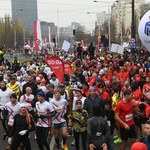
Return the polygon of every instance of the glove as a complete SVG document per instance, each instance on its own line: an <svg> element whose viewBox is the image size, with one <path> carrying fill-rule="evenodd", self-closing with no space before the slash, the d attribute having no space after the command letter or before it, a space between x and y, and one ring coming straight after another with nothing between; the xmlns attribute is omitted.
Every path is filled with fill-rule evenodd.
<svg viewBox="0 0 150 150"><path fill-rule="evenodd" d="M24 135L27 133L27 130L23 130L19 132L19 135L23 136Z"/></svg>
<svg viewBox="0 0 150 150"><path fill-rule="evenodd" d="M12 138L9 137L8 140L8 144L10 144L11 146Z"/></svg>

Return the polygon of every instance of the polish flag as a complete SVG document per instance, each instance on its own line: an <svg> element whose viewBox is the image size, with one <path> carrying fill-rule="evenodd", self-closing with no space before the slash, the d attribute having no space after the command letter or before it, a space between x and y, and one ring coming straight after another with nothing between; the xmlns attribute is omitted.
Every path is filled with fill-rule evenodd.
<svg viewBox="0 0 150 150"><path fill-rule="evenodd" d="M28 38L28 42L27 42L30 47L31 45L31 43L29 39Z"/></svg>
<svg viewBox="0 0 150 150"><path fill-rule="evenodd" d="M41 33L41 28L40 21L34 21L34 34L35 48L36 52L37 51L41 50L43 44L41 43L43 43Z"/></svg>
<svg viewBox="0 0 150 150"><path fill-rule="evenodd" d="M51 42L51 30L49 25L48 30L48 36L49 40L48 38L50 44Z"/></svg>

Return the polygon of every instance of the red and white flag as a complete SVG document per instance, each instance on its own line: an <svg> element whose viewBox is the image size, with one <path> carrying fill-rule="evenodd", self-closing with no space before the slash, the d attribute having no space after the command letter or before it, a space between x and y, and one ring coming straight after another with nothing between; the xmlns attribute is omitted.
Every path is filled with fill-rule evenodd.
<svg viewBox="0 0 150 150"><path fill-rule="evenodd" d="M64 62L64 69L66 70L64 70L66 74L68 74L70 76L74 75L73 74L72 68L68 63Z"/></svg>
<svg viewBox="0 0 150 150"><path fill-rule="evenodd" d="M41 49L43 44L42 43L41 29L41 26L40 21L34 21L34 35L35 47L36 51L42 50Z"/></svg>
<svg viewBox="0 0 150 150"><path fill-rule="evenodd" d="M45 61L52 70L54 74L55 74L58 79L60 83L63 83L64 77L64 63L59 57L55 56L51 57L47 57L45 60Z"/></svg>
<svg viewBox="0 0 150 150"><path fill-rule="evenodd" d="M51 30L49 25L48 30L48 38L50 44L51 42Z"/></svg>

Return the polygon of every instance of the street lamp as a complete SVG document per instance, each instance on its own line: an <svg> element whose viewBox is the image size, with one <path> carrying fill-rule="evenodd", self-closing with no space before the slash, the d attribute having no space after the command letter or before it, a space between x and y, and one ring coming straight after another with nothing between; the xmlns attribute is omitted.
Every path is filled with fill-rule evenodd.
<svg viewBox="0 0 150 150"><path fill-rule="evenodd" d="M95 21L95 45L96 43L96 31L97 25L97 21ZM85 12L89 15L90 14L97 14L99 12ZM101 28L99 24L98 29L98 33L100 37L100 28Z"/></svg>
<svg viewBox="0 0 150 150"><path fill-rule="evenodd" d="M131 37L134 38L135 38L135 22L134 13L135 15L134 9L135 5L134 7L134 0L132 0L132 18L131 31Z"/></svg>

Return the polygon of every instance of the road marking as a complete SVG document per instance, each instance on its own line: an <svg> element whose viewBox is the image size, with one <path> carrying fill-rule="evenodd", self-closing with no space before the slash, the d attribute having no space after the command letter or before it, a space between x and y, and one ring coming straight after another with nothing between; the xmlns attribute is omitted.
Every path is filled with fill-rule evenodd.
<svg viewBox="0 0 150 150"><path fill-rule="evenodd" d="M51 139L50 145L49 146L51 150L55 149L54 148L55 142L54 134Z"/></svg>

